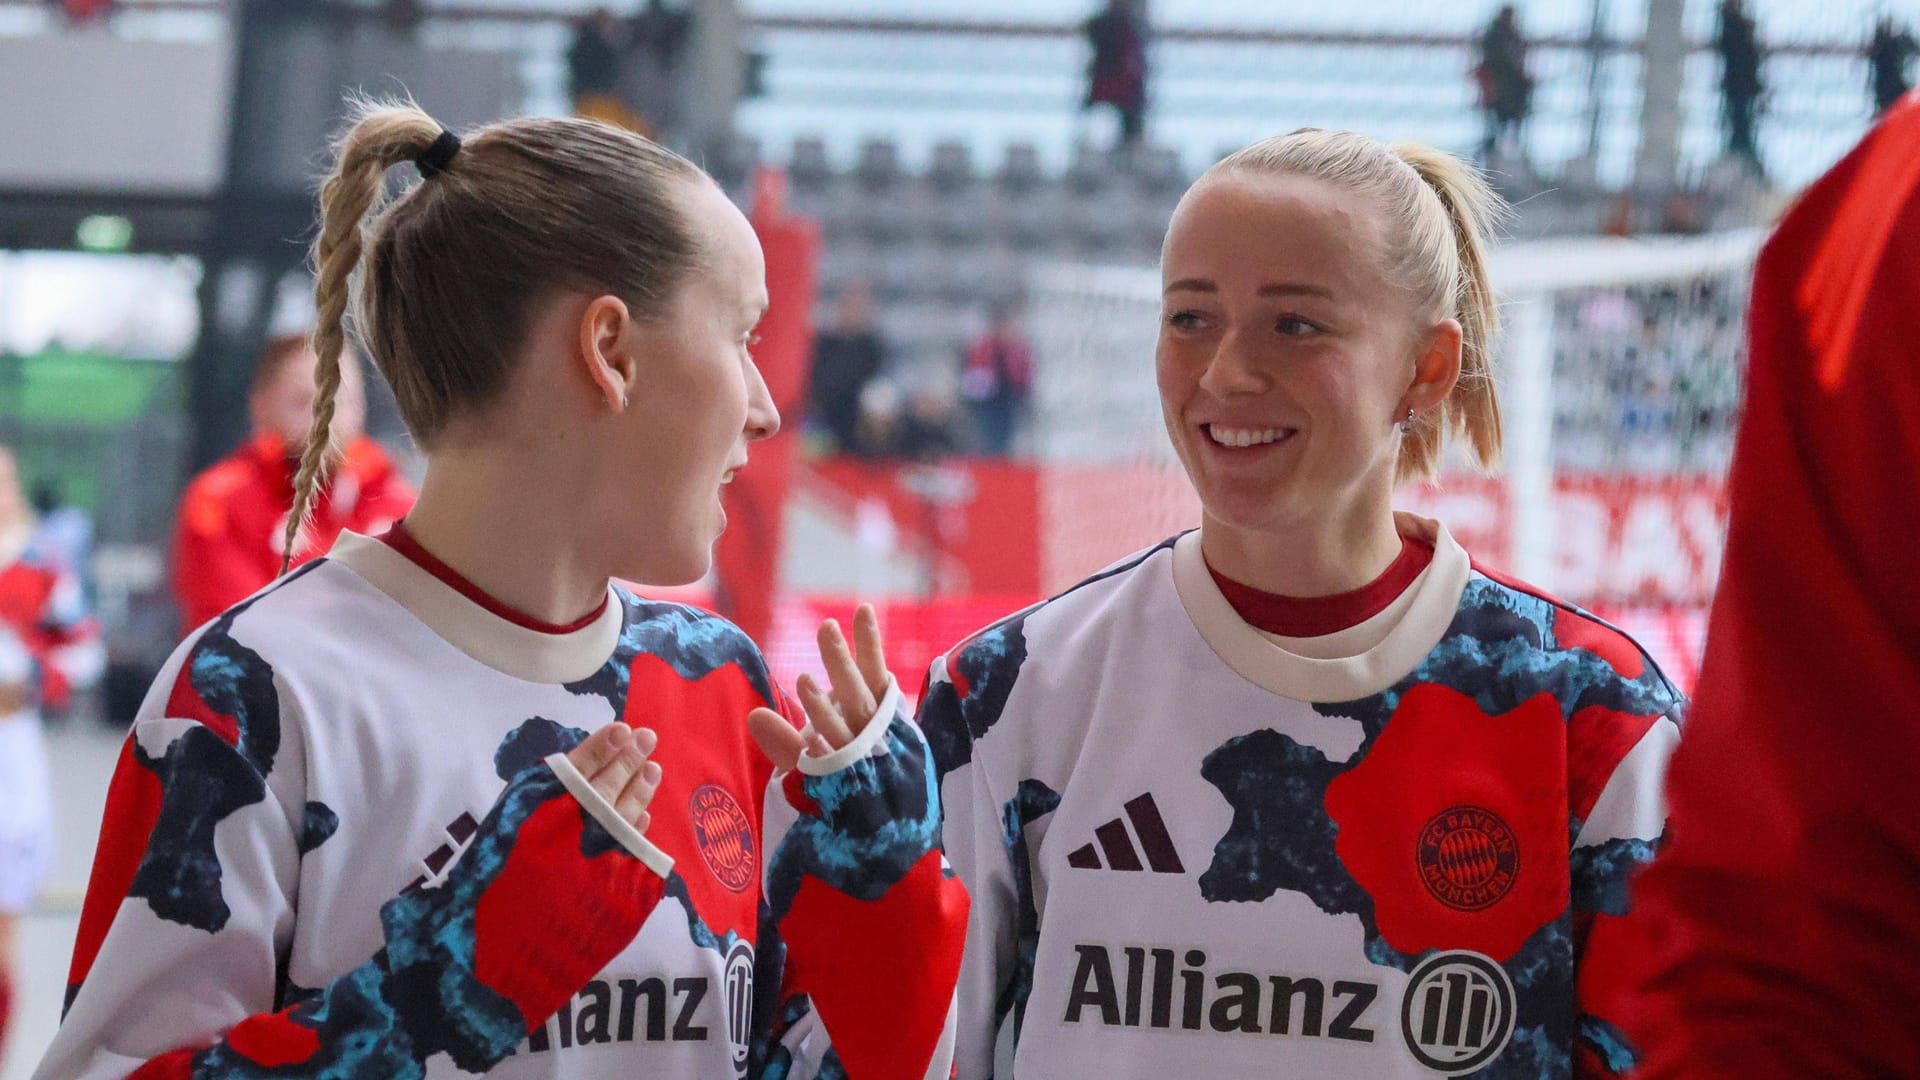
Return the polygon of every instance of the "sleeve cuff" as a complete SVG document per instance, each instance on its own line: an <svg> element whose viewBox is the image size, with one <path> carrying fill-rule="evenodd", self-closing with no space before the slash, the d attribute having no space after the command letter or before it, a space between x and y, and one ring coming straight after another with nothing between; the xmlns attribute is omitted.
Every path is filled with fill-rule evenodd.
<svg viewBox="0 0 1920 1080"><path fill-rule="evenodd" d="M543 760L585 810L627 850L663 879L669 877L674 864L673 858L648 841L642 833L620 815L611 803L601 796L563 753L554 753Z"/></svg>
<svg viewBox="0 0 1920 1080"><path fill-rule="evenodd" d="M825 755L815 756L802 753L795 770L807 776L820 777L836 773L854 762L871 756L877 746L882 746L889 727L903 706L904 696L896 680L889 674L887 690L877 708L874 716L863 731L845 746Z"/></svg>

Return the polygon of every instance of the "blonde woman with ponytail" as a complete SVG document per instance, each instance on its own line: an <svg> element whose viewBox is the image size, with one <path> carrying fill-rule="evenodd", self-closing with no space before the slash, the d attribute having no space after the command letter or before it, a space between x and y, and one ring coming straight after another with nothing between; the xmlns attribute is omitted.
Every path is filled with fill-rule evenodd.
<svg viewBox="0 0 1920 1080"><path fill-rule="evenodd" d="M1433 475L1451 439L1487 468L1501 452L1501 420L1491 368L1498 317L1484 252L1502 204L1473 170L1445 153L1306 129L1255 144L1214 165L1182 198L1165 240L1163 312L1155 368L1167 431L1203 507L1199 527L1127 559L1063 594L977 633L934 664L919 714L942 786L944 849L974 899L959 990L958 1077L1243 1078L1550 1077L1618 1075L1635 1055L1614 1021L1632 877L1664 834L1659 778L1677 737L1682 699L1640 647L1598 618L1475 563L1441 522L1394 510L1396 485Z"/></svg>
<svg viewBox="0 0 1920 1080"><path fill-rule="evenodd" d="M724 522L720 490L780 421L749 351L768 301L760 246L746 220L698 167L636 134L586 120L513 119L456 138L415 107L364 107L323 190L316 257L318 389L312 432L328 433L350 331L386 378L428 466L416 508L382 537L343 534L330 551L220 615L183 643L137 717L116 774L75 949L66 1017L38 1077L744 1077L947 1078L966 896L937 851L938 805L927 750L885 665L871 610L857 615L851 645L832 622L820 634L831 686L801 680L798 709L773 685L759 650L733 626L694 609L642 600L613 579L675 585L701 577ZM288 537L298 529L331 462L324 435L304 448ZM420 180L382 206L389 168L417 165Z"/></svg>

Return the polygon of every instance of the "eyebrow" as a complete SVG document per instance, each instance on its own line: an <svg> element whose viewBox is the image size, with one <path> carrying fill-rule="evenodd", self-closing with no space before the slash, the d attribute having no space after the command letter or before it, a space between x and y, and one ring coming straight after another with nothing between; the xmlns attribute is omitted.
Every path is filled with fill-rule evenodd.
<svg viewBox="0 0 1920 1080"><path fill-rule="evenodd" d="M1257 295L1263 297L1306 295L1319 297L1330 300L1335 299L1332 290L1320 285L1304 283L1267 283L1259 287ZM1201 278L1183 278L1168 284L1162 294L1168 294L1178 291L1191 291L1210 294L1219 293L1219 288L1213 281Z"/></svg>

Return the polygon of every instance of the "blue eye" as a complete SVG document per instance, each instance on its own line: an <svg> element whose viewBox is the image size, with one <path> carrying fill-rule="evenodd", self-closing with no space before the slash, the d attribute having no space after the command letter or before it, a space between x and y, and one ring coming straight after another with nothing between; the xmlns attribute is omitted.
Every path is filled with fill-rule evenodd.
<svg viewBox="0 0 1920 1080"><path fill-rule="evenodd" d="M1276 329L1285 336L1303 336L1314 333L1319 332L1322 328L1309 320L1296 316L1284 316L1277 322Z"/></svg>
<svg viewBox="0 0 1920 1080"><path fill-rule="evenodd" d="M1200 322L1200 316L1192 311L1178 311L1168 315L1165 320L1166 324L1177 329L1187 330L1196 328Z"/></svg>

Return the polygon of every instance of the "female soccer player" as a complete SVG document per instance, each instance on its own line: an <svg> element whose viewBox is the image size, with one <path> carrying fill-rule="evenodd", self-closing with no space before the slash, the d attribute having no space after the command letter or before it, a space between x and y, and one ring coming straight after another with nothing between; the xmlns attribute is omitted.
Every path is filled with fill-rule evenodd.
<svg viewBox="0 0 1920 1080"><path fill-rule="evenodd" d="M12 975L17 921L32 908L52 858L54 838L51 778L41 730L41 708L63 705L73 690L96 680L104 666L105 655L76 572L36 539L36 522L23 491L11 450L0 446L0 1059L3 1063L14 998Z"/></svg>
<svg viewBox="0 0 1920 1080"><path fill-rule="evenodd" d="M344 534L330 552L223 614L183 645L138 716L115 779L70 977L68 1014L41 1077L414 1076L485 1072L516 1077L946 1077L965 897L935 851L938 803L925 748L884 669L870 612L857 619L853 655L833 625L822 630L833 695L803 680L809 732L787 724L760 652L731 625L687 608L638 600L610 578L675 584L701 576L723 522L720 488L780 422L747 350L767 301L760 250L746 221L697 167L635 134L584 120L517 120L484 127L465 144L414 108L371 109L341 142L316 241L320 391L312 431L328 432L351 277L357 282L357 325L430 462L416 510L383 539ZM416 162L425 179L362 229L393 165ZM314 443L302 460L295 524L311 500L326 447Z"/></svg>
<svg viewBox="0 0 1920 1080"><path fill-rule="evenodd" d="M1267 140L1219 162L1182 198L1163 249L1164 307L1155 365L1166 428L1204 506L1203 523L969 639L935 664L920 715L943 783L945 850L975 899L960 989L959 1076L1250 1077L1560 1076L1618 1071L1633 1059L1607 1011L1628 879L1664 831L1657 778L1676 737L1680 697L1637 644L1589 614L1474 564L1441 523L1393 511L1395 483L1431 474L1450 435L1490 466L1501 443L1488 351L1496 320L1482 249L1498 200L1472 171L1448 155L1311 129Z"/></svg>

